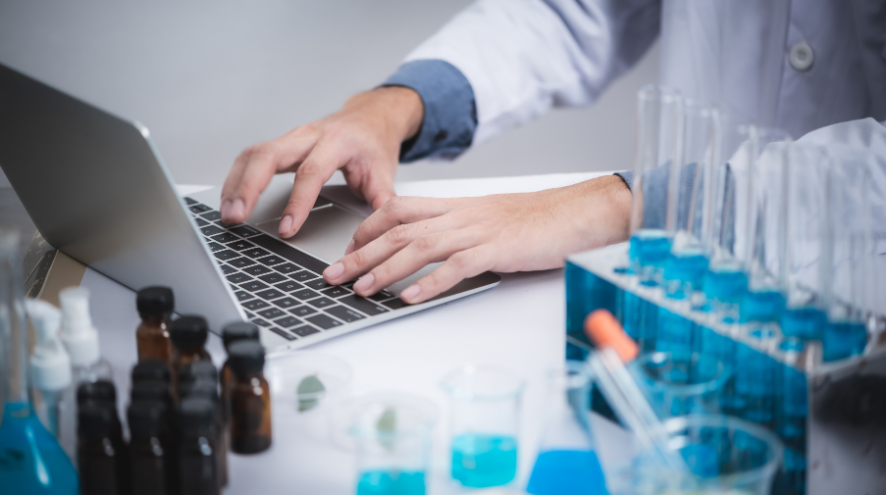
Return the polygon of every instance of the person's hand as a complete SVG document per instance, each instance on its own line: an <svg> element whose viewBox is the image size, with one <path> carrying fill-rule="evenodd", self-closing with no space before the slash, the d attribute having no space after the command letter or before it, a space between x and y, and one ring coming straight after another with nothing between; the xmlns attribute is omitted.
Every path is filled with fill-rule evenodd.
<svg viewBox="0 0 886 495"><path fill-rule="evenodd" d="M221 196L221 219L226 223L241 223L249 217L260 195L275 174L296 171L292 194L281 216L279 235L285 238L295 235L306 219L322 187L337 169L341 169L348 185L353 193L377 209L395 195L393 185L401 143L418 132L423 116L423 105L417 93L410 89L399 87L384 87L356 95L348 100L342 110L323 119L297 128L278 138L247 148L236 160L224 184Z"/></svg>
<svg viewBox="0 0 886 495"><path fill-rule="evenodd" d="M407 303L419 303L430 299L452 287L460 281L486 271L507 272L548 269L563 266L567 255L627 239L632 196L625 182L618 176L605 176L567 187L533 193L496 195L477 198L439 199L402 197L394 198L364 221L357 230L344 258L326 268L323 275L328 283L337 284L362 276L353 287L360 296L368 296L414 273L430 263L444 261L442 265L404 290L399 296Z"/></svg>

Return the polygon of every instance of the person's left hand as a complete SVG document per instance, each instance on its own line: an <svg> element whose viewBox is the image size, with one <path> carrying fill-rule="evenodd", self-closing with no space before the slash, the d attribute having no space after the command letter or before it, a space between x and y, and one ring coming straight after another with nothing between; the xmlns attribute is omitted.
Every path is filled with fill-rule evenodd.
<svg viewBox="0 0 886 495"><path fill-rule="evenodd" d="M360 296L368 296L414 273L430 263L445 261L442 265L400 293L401 300L411 304L423 302L449 289L463 279L475 276L485 271L508 272L548 269L563 266L567 255L627 239L632 195L624 181L619 176L605 176L571 186L532 193L498 195L475 198L442 199L394 197L359 226L343 258L326 269L323 275L327 282L336 285L363 275L353 287Z"/></svg>

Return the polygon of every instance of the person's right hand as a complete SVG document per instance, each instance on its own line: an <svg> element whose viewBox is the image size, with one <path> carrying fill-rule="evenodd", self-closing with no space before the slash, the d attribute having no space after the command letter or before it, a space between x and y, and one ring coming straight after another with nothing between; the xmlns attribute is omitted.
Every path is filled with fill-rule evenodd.
<svg viewBox="0 0 886 495"><path fill-rule="evenodd" d="M423 105L417 93L410 89L399 87L383 87L355 95L349 99L341 110L321 120L301 126L275 139L252 146L243 151L236 160L223 186L221 197L221 217L226 224L242 223L249 217L260 195L275 174L296 171L292 194L282 214L278 230L281 237L286 238L295 235L306 219L322 187L337 169L341 169L348 185L353 193L377 209L395 195L393 184L402 142L417 133L423 118Z"/></svg>

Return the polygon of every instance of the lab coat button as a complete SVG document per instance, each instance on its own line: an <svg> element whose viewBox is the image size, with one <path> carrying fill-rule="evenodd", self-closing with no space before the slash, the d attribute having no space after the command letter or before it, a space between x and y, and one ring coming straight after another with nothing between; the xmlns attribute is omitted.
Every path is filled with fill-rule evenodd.
<svg viewBox="0 0 886 495"><path fill-rule="evenodd" d="M805 42L800 42L795 44L791 47L789 57L790 65L796 70L802 72L809 70L812 66L814 62L814 53L811 47Z"/></svg>

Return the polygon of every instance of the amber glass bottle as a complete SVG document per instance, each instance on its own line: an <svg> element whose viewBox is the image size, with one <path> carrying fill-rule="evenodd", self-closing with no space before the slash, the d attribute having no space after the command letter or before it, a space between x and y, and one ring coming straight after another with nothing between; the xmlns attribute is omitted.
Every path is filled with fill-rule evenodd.
<svg viewBox="0 0 886 495"><path fill-rule="evenodd" d="M240 341L230 345L228 357L228 363L234 376L234 382L230 389L231 415L229 419L229 426L232 451L243 454L257 453L269 449L272 440L271 425L271 404L268 384L263 374L265 355L263 347L257 341Z"/></svg>
<svg viewBox="0 0 886 495"><path fill-rule="evenodd" d="M223 342L226 352L229 352L230 345L235 342L246 340L259 341L259 330L258 326L250 322L235 322L227 325L223 328L222 335ZM220 374L220 384L222 413L225 423L230 415L229 393L228 390L233 383L233 376L227 361L223 365Z"/></svg>
<svg viewBox="0 0 886 495"><path fill-rule="evenodd" d="M217 411L215 405L211 400L198 397L187 397L181 401L178 412L179 438L178 451L179 473L179 493L191 495L217 495L221 493L218 471L218 447L214 429Z"/></svg>
<svg viewBox="0 0 886 495"><path fill-rule="evenodd" d="M204 318L197 316L183 316L172 323L170 336L173 344L171 363L171 372L173 399L177 402L180 395L177 390L178 384L178 376L182 369L188 364L200 361L211 361L210 357L204 347L208 333L208 327Z"/></svg>
<svg viewBox="0 0 886 495"><path fill-rule="evenodd" d="M219 466L218 470L221 486L226 486L228 481L227 458L227 447L224 434L224 423L222 419L218 388L218 371L210 361L197 361L184 366L179 375L179 392L182 398L193 397L202 397L210 400L215 404L217 409L215 431L217 441Z"/></svg>
<svg viewBox="0 0 886 495"><path fill-rule="evenodd" d="M131 438L129 448L131 495L169 495L173 486L170 471L171 459L170 455L171 439L169 435L167 415L167 406L164 402L153 400L134 400L129 407L127 415Z"/></svg>
<svg viewBox="0 0 886 495"><path fill-rule="evenodd" d="M154 359L169 362L171 353L170 330L170 316L174 309L174 297L171 288L158 286L141 289L137 295L137 308L142 320L136 331L137 347L139 360Z"/></svg>
<svg viewBox="0 0 886 495"><path fill-rule="evenodd" d="M127 459L122 441L115 438L115 426L116 410L106 402L102 402L86 400L78 406L78 444L77 451L80 479L81 493L93 495L115 495L128 493Z"/></svg>
<svg viewBox="0 0 886 495"><path fill-rule="evenodd" d="M133 368L131 374L132 384L144 381L160 381L168 384L170 380L169 360L157 360L151 359L149 360L140 360Z"/></svg>

